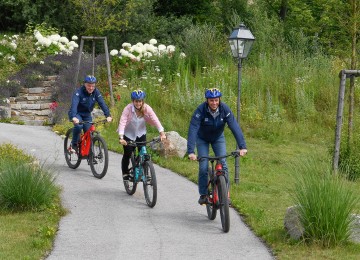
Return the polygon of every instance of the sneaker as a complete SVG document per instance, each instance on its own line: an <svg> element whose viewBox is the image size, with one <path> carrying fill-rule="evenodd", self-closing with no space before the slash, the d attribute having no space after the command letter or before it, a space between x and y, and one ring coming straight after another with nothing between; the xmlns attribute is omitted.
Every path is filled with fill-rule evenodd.
<svg viewBox="0 0 360 260"><path fill-rule="evenodd" d="M78 153L78 147L73 145L70 145L69 149L68 147L68 151L72 154L74 154Z"/></svg>
<svg viewBox="0 0 360 260"><path fill-rule="evenodd" d="M205 195L201 195L198 201L199 204L202 205L207 203L207 196Z"/></svg>

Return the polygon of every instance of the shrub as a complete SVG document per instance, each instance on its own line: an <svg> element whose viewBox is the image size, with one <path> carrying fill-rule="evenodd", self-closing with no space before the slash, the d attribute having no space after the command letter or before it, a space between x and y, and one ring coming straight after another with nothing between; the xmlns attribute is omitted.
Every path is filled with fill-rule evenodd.
<svg viewBox="0 0 360 260"><path fill-rule="evenodd" d="M322 161L317 158L307 158L295 168L295 188L293 194L294 201L299 207L299 213L300 219L304 228L304 238L306 242L320 244L321 246L330 247L346 242L349 238L351 229L352 218L352 214L358 200L355 195L346 184L345 180L340 176L332 174L331 165L328 161Z"/></svg>
<svg viewBox="0 0 360 260"><path fill-rule="evenodd" d="M41 167L36 166L17 161L9 161L2 164L0 170L0 203L4 208L18 210L33 210L40 209L45 206L50 206L58 191L58 190L54 183L54 178L50 172Z"/></svg>

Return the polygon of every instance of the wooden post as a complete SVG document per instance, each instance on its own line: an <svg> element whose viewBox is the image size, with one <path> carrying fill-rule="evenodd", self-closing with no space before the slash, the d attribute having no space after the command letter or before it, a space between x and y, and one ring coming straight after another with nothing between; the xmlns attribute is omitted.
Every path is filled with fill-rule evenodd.
<svg viewBox="0 0 360 260"><path fill-rule="evenodd" d="M80 68L81 60L81 58L83 50L84 40L92 40L92 73L94 76L95 70L95 40L104 40L104 45L106 60L107 71L108 81L110 92L111 101L111 105L114 106L114 99L113 94L112 83L110 65L108 48L107 41L107 37L87 36L82 36L81 39L79 55L76 73L75 78L75 86L77 87Z"/></svg>
<svg viewBox="0 0 360 260"><path fill-rule="evenodd" d="M335 141L335 145L333 161L333 168L336 174L338 167L340 148L341 134L342 120L344 104L345 89L346 79L346 75L345 70L342 70L340 74L340 84L338 96L338 102L337 117L336 122Z"/></svg>

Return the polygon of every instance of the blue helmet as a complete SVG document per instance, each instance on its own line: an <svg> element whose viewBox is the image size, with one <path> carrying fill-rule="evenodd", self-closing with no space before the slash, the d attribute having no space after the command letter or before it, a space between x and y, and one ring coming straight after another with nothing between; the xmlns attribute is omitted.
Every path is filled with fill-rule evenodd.
<svg viewBox="0 0 360 260"><path fill-rule="evenodd" d="M145 92L141 91L143 90L137 89L139 90L134 90L131 94L131 99L134 100L140 100L144 99L146 95Z"/></svg>
<svg viewBox="0 0 360 260"><path fill-rule="evenodd" d="M96 83L97 82L97 78L96 80L95 76L91 75L87 75L86 77L85 75L84 82L85 83Z"/></svg>
<svg viewBox="0 0 360 260"><path fill-rule="evenodd" d="M219 89L215 88L210 88L212 89L207 89L205 92L205 97L206 99L211 98L217 98L222 96L222 95Z"/></svg>

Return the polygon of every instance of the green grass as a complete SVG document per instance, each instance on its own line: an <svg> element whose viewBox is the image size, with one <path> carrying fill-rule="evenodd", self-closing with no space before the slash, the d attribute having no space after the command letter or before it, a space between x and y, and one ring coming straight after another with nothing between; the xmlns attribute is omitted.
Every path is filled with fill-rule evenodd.
<svg viewBox="0 0 360 260"><path fill-rule="evenodd" d="M60 219L65 213L60 201L60 189L54 185L51 173L46 169L34 164L34 158L26 154L21 150L10 144L2 144L0 147L0 246L0 259L41 259L51 250Z"/></svg>

